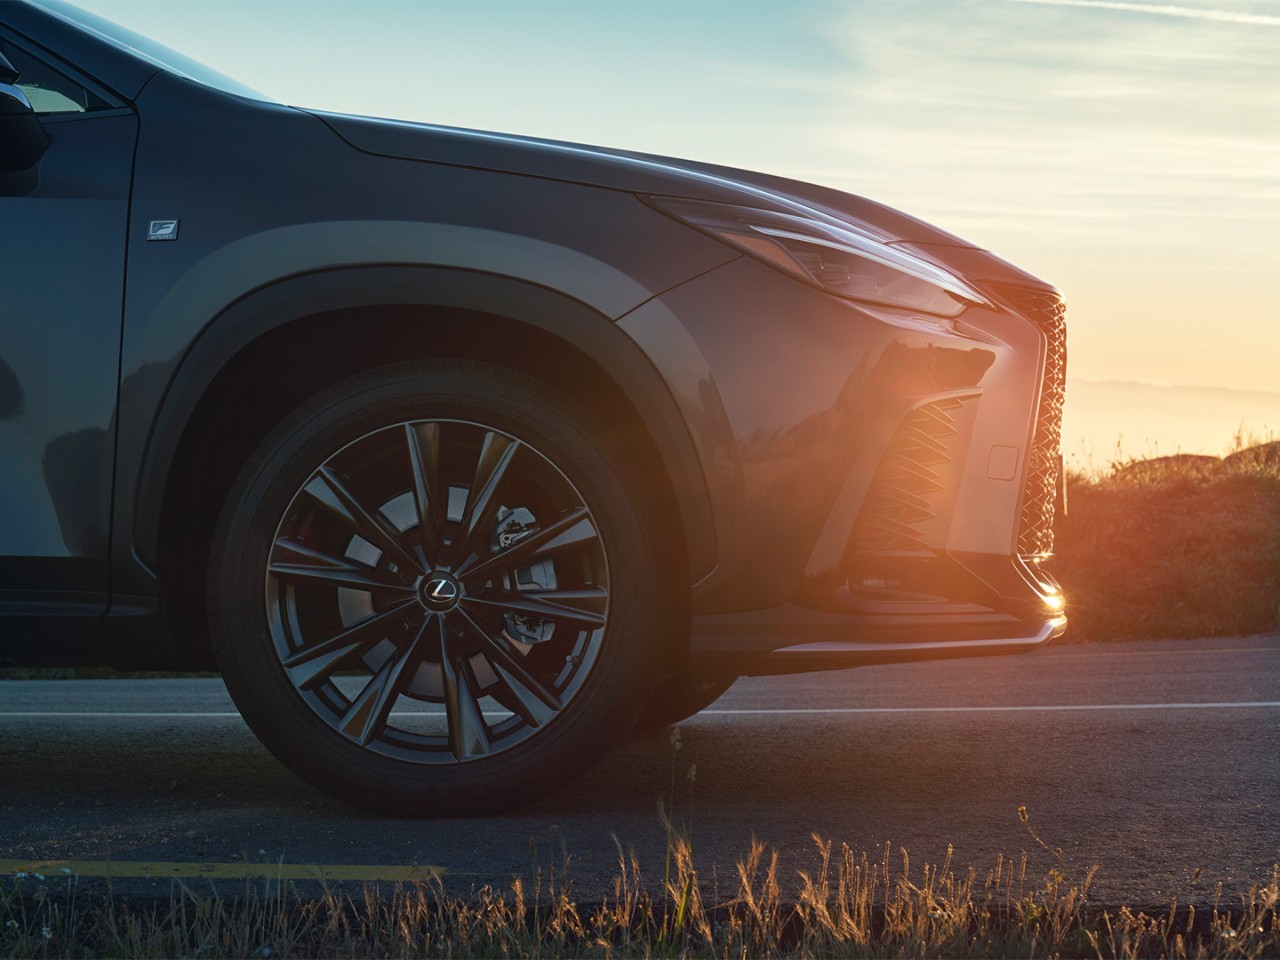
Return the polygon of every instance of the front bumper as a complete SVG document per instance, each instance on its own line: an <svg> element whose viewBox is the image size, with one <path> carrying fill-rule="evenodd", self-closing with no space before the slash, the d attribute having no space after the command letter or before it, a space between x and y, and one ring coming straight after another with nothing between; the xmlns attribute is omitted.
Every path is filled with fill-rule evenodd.
<svg viewBox="0 0 1280 960"><path fill-rule="evenodd" d="M812 290L751 260L734 261L647 304L619 322L644 347L673 390L701 455L716 518L718 566L694 587L691 656L711 670L744 673L771 673L921 658L1010 652L1033 648L1062 633L1065 623L1061 591L1039 565L1052 549L1052 527L1060 484L1059 434L1065 366L1063 311L1057 294L991 257L991 277L967 276L984 284L998 308L972 307L952 322L849 303Z"/></svg>
<svg viewBox="0 0 1280 960"><path fill-rule="evenodd" d="M788 606L753 617L747 622L730 618L696 618L690 660L693 670L709 674L771 675L933 659L1002 655L1029 652L1066 632L1066 618L1062 615L1027 624L1013 636L993 636L981 630L971 638L947 639L933 629L914 627L900 639L874 639L877 630L860 630L843 617L819 614L806 608ZM776 644L779 635L791 638L783 646ZM951 623L956 633L968 632Z"/></svg>
<svg viewBox="0 0 1280 960"><path fill-rule="evenodd" d="M877 581L871 590L849 583L833 591L828 599L836 603L792 602L763 610L694 616L690 655L698 668L711 673L727 670L743 675L787 673L914 660L1026 652L1062 635L1066 627L1063 599L1057 584L1036 568L1035 561L987 555L943 556L929 560L935 569L921 573L911 585L943 591L933 596L883 588Z"/></svg>

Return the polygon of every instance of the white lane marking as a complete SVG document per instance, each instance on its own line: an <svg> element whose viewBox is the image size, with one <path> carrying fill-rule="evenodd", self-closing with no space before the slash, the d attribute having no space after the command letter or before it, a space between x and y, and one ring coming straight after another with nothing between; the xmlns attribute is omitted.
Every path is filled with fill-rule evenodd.
<svg viewBox="0 0 1280 960"><path fill-rule="evenodd" d="M719 716L756 715L824 715L877 714L1016 713L1100 711L1227 709L1280 709L1280 701L1248 701L1244 702L1192 702L1113 704L1013 705L995 706L807 708L707 709L701 715ZM239 712L119 712L97 711L0 711L0 718L33 718L172 719L239 718ZM446 717L445 712L405 711L392 711L392 717ZM501 717L511 716L506 711L485 714Z"/></svg>
<svg viewBox="0 0 1280 960"><path fill-rule="evenodd" d="M83 711L7 711L0 713L0 717L9 718L25 717L46 718L169 718L176 719L241 717L238 712L135 712Z"/></svg>
<svg viewBox="0 0 1280 960"><path fill-rule="evenodd" d="M208 718L241 718L241 713L234 711L177 712L107 711L0 711L0 718L32 717L37 718L103 718L107 719L124 718L193 719ZM400 711L392 711L390 717L447 717L446 712ZM504 718L514 715L509 712L485 711L483 716Z"/></svg>
<svg viewBox="0 0 1280 960"><path fill-rule="evenodd" d="M1256 701L1252 702L1206 702L1123 704L1014 705L996 706L823 708L708 709L701 713L711 715L744 715L749 714L772 715L877 714L997 713L1025 713L1048 712L1154 710L1280 708L1280 701Z"/></svg>
<svg viewBox="0 0 1280 960"><path fill-rule="evenodd" d="M1047 653L1062 655L1073 655L1092 658L1115 656L1135 656L1148 657L1161 655L1162 651L1124 649L1103 651L1085 651L1080 649L1079 645L1066 644L1051 646L1045 649ZM1234 653L1243 654L1261 653L1274 654L1280 653L1280 645L1269 647L1239 648L1218 648L1214 647L1192 648L1178 651L1178 656L1191 655L1217 655ZM1163 641L1150 641L1155 644ZM1079 651L1073 654L1068 651Z"/></svg>

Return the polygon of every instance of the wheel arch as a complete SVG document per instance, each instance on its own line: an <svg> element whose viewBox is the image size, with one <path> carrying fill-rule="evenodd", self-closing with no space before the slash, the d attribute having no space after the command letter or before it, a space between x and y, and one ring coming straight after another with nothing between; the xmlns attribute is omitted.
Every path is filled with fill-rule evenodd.
<svg viewBox="0 0 1280 960"><path fill-rule="evenodd" d="M319 385L393 360L436 356L488 360L543 379L575 398L619 433L663 505L673 557L689 585L715 565L715 545L708 494L697 452L667 386L642 350L605 315L557 291L507 277L447 268L390 266L344 268L287 278L243 297L208 324L187 351L171 379L148 438L133 504L133 538L136 555L161 573L161 595L171 637L183 647L202 650L204 633L199 621L204 577L164 578L176 568L175 554L214 521L201 497L221 500L243 459L277 419Z"/></svg>

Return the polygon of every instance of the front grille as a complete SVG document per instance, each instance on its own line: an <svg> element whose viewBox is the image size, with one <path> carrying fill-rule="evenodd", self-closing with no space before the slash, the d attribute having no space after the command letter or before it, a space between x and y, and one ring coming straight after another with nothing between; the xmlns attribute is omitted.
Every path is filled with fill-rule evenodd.
<svg viewBox="0 0 1280 960"><path fill-rule="evenodd" d="M1018 541L1018 552L1025 556L1042 556L1052 552L1054 514L1061 459L1061 424L1065 395L1066 349L1065 304L1057 295L1046 291L999 285L994 292L1018 313L1035 323L1045 334L1047 345L1040 397L1021 508Z"/></svg>
<svg viewBox="0 0 1280 960"><path fill-rule="evenodd" d="M923 527L938 516L938 499L945 489L942 471L954 458L949 443L958 433L957 414L967 400L962 397L935 400L914 408L904 417L887 449L855 526L852 544L857 551L926 552L930 549Z"/></svg>

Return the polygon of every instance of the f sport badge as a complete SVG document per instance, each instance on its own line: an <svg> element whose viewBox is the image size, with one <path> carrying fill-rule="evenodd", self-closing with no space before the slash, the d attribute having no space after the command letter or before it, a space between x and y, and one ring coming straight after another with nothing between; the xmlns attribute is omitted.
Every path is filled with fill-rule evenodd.
<svg viewBox="0 0 1280 960"><path fill-rule="evenodd" d="M154 220L149 223L147 241L172 241L178 238L179 220Z"/></svg>

